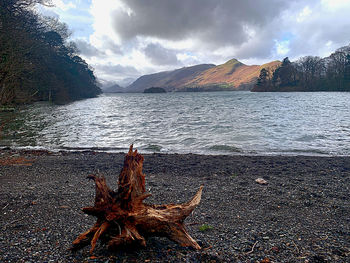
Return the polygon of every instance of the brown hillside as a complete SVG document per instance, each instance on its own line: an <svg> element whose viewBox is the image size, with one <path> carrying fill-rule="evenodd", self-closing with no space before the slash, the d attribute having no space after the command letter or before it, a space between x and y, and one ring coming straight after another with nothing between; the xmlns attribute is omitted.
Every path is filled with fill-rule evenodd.
<svg viewBox="0 0 350 263"><path fill-rule="evenodd" d="M202 64L189 67L185 67L171 71L166 71L142 76L135 81L124 90L127 92L142 92L146 89L153 87L159 87L163 88L167 91L172 91L177 88L182 86L202 72L210 68L215 67L215 65L211 64Z"/></svg>
<svg viewBox="0 0 350 263"><path fill-rule="evenodd" d="M242 63L235 59L232 59L225 63L209 69L207 69L188 81L188 82L183 84L184 87L206 87L218 85L223 85L230 89L249 89L255 82L259 75L262 68L267 68L276 67L282 62L278 61L274 61L260 66L258 65L253 65L249 66Z"/></svg>
<svg viewBox="0 0 350 263"><path fill-rule="evenodd" d="M204 64L181 68L175 70L156 73L148 75L144 75L139 78L124 90L126 92L141 92L151 87L160 87L168 91L211 91L234 90L250 90L254 86L262 68L270 69L278 67L281 62L279 61L274 61L260 66L256 65L249 66L242 63L235 59L232 59L221 65L216 66L212 64Z"/></svg>

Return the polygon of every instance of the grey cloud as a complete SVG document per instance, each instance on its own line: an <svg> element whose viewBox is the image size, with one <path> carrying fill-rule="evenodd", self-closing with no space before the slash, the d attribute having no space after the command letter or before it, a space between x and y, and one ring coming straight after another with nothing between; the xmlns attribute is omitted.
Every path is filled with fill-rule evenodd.
<svg viewBox="0 0 350 263"><path fill-rule="evenodd" d="M149 0L145 1L133 0L120 0L132 11L128 13L124 10L116 10L113 14L113 26L116 33L122 38L124 44L151 38L175 41L193 39L194 46L186 48L180 52L191 52L198 58L198 54L206 54L200 56L202 62L211 61L216 55L226 59L226 56L249 60L254 59L283 59L275 55L282 55L277 53L276 44L285 41L289 41L289 51L285 56L296 58L305 55L323 55L327 49L326 44L329 40L333 43L331 47L333 51L338 47L346 45L349 41L347 32L350 25L348 17L350 6L333 11L324 7L324 1L318 0L187 0ZM167 51L166 47L152 45L143 50L153 63L159 65L169 65L178 62L171 50ZM296 19L306 6L312 11L311 16L299 23ZM224 49L232 50L232 54L223 54Z"/></svg>
<svg viewBox="0 0 350 263"><path fill-rule="evenodd" d="M167 49L157 43L152 43L147 45L147 46L144 50L145 55L150 59L152 63L159 65L174 65L179 64L179 62L176 55L176 51Z"/></svg>
<svg viewBox="0 0 350 263"><path fill-rule="evenodd" d="M293 57L297 57L301 55L319 55L320 49L324 48L327 42L330 41L333 43L332 47L332 51L335 51L335 49L345 45L349 44L350 41L348 32L350 27L350 20L348 19L348 15L349 9L344 9L332 14L327 17L323 16L312 19L295 28L296 34L295 38L291 40L290 47L290 51L289 55ZM318 13L320 11L316 9L312 12Z"/></svg>
<svg viewBox="0 0 350 263"><path fill-rule="evenodd" d="M77 46L81 54L85 56L91 58L89 57L94 57L106 55L105 54L104 52L97 49L89 43L83 40L75 40L74 42Z"/></svg>
<svg viewBox="0 0 350 263"><path fill-rule="evenodd" d="M102 65L96 65L94 66L96 70L106 75L122 75L125 77L131 77L140 75L139 71L135 68L131 66L123 66L119 64L114 65L110 64L106 64Z"/></svg>
<svg viewBox="0 0 350 263"><path fill-rule="evenodd" d="M117 44L113 42L113 40L107 37L103 37L103 47L100 49L98 49L91 45L91 44L84 40L79 39L74 41L82 55L86 56L87 57L95 57L102 56L106 55L105 51L108 50L117 55L123 55L123 53L121 47Z"/></svg>
<svg viewBox="0 0 350 263"><path fill-rule="evenodd" d="M278 30L262 30L254 39L254 40L247 43L243 43L237 50L235 55L240 59L248 59L253 57L258 59L267 58L272 56L274 51L273 48L275 44L274 38L275 40L277 33L278 35Z"/></svg>
<svg viewBox="0 0 350 263"><path fill-rule="evenodd" d="M112 52L117 55L123 55L123 53L121 47L117 44L111 39L109 37L105 36L103 39L103 48L110 50Z"/></svg>
<svg viewBox="0 0 350 263"><path fill-rule="evenodd" d="M130 15L123 11L119 10L114 13L114 27L117 33L124 39L129 39L138 36L148 36L173 40L179 40L193 37L202 40L204 45L212 44L217 45L239 45L248 40L248 35L245 29L247 25L257 28L263 27L282 12L288 5L292 1L276 0L238 0L234 1L230 0L179 0L175 1L165 0L148 0L146 5L144 1L134 0L123 0L124 4L134 12Z"/></svg>

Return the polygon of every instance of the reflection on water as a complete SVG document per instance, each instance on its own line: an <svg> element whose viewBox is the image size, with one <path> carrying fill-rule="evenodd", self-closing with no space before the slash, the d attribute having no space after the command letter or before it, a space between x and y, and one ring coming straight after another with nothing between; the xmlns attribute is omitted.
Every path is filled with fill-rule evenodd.
<svg viewBox="0 0 350 263"><path fill-rule="evenodd" d="M350 93L261 93L239 92L214 92L208 93L128 94L105 94L97 98L79 101L66 105L53 105L42 103L26 106L15 112L0 112L0 120L3 124L0 145L15 147L36 147L54 150L64 149L69 150L91 149L109 151L125 151L130 143L134 143L137 148L144 152L196 153L213 154L315 154L350 155Z"/></svg>

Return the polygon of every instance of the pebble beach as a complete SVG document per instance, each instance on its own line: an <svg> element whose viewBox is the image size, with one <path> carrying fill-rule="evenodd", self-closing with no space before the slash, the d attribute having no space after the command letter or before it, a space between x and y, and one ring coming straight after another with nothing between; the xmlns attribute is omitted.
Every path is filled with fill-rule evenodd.
<svg viewBox="0 0 350 263"><path fill-rule="evenodd" d="M144 201L153 204L181 203L189 200L196 192L200 185L204 185L201 203L184 222L189 233L203 249L197 251L182 247L163 237L147 238L147 248L123 248L117 251L108 251L103 243L98 245L92 258L87 247L73 253L69 249L73 240L81 233L89 229L95 223L95 218L84 214L80 208L93 205L95 192L94 183L85 178L90 174L104 174L110 188L116 189L118 176L122 167L125 153L81 152L57 152L2 149L0 156L0 262L271 262L350 262L350 157L288 156L220 156L185 154L145 154L144 169L147 191L153 195ZM257 177L265 180L266 184L256 183Z"/></svg>

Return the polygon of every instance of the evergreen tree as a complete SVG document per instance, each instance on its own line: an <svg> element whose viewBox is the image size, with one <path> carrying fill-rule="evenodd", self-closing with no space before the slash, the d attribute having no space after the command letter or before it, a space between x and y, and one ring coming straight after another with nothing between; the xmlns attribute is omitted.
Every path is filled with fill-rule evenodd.
<svg viewBox="0 0 350 263"><path fill-rule="evenodd" d="M283 59L281 67L278 69L276 73L277 73L276 77L275 77L278 82L280 87L286 87L295 86L294 75L294 70L293 66L288 57L287 57Z"/></svg>
<svg viewBox="0 0 350 263"><path fill-rule="evenodd" d="M260 72L259 77L257 81L257 86L262 87L266 86L267 82L268 74L267 70L264 68L262 68Z"/></svg>

